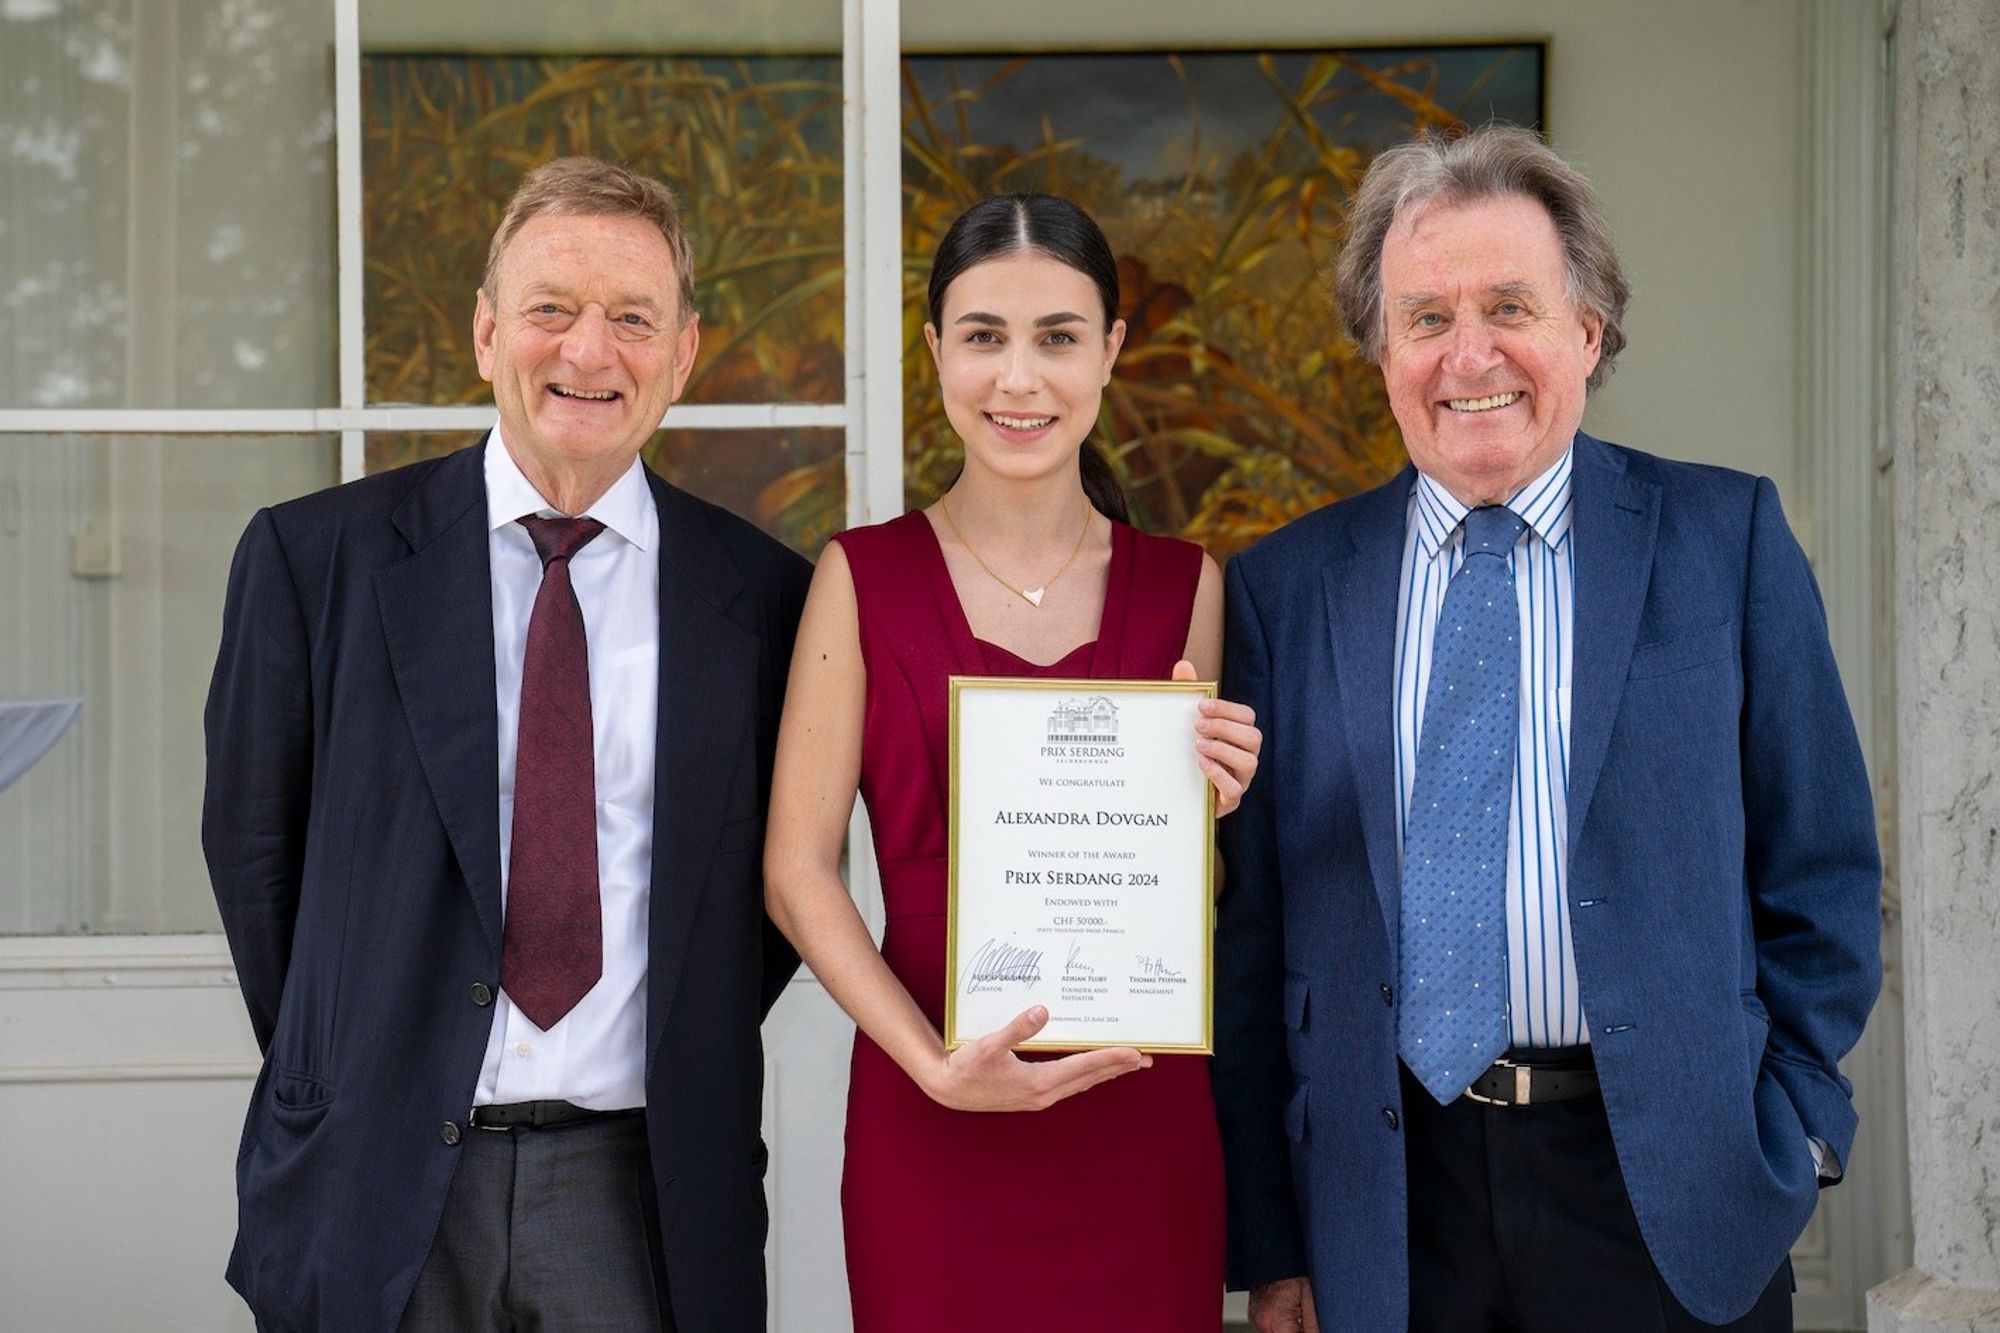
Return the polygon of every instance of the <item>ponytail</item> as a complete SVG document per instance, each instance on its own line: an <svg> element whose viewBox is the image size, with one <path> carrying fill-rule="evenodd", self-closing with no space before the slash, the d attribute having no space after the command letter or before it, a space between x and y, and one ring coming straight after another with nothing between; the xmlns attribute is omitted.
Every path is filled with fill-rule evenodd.
<svg viewBox="0 0 2000 1333"><path fill-rule="evenodd" d="M1094 508L1109 519L1120 523L1131 524L1130 513L1126 494L1110 462L1093 440L1085 438L1079 452L1079 468L1083 490Z"/></svg>

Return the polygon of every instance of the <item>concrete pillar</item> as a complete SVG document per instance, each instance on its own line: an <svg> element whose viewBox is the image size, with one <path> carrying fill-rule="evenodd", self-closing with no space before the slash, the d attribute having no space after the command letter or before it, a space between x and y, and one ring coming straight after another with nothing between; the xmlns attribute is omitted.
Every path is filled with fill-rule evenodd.
<svg viewBox="0 0 2000 1333"><path fill-rule="evenodd" d="M2000 0L1902 0L1895 27L1893 232L1894 402L1890 427L1895 436L1900 846L1903 886L1909 1129L1915 1266L1869 1293L1869 1328L1880 1333L1986 1333L2000 1330L2000 882L2000 458Z"/></svg>

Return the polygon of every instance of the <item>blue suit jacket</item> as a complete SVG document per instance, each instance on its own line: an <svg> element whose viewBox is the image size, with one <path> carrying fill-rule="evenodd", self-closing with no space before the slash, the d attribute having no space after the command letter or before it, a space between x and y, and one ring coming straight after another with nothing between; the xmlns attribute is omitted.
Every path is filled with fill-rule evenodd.
<svg viewBox="0 0 2000 1333"><path fill-rule="evenodd" d="M208 775L202 835L216 895L263 1062L238 1153L239 1233L227 1274L267 1330L394 1330L437 1230L458 1156L443 1127L465 1124L493 1019L501 933L495 666L482 449L475 447L259 512L235 555L207 715ZM660 518L660 672L647 993L646 1085L655 1268L681 1329L762 1331L765 1320L761 1017L798 963L762 915L761 838L781 696L809 570L805 561L738 519L647 475Z"/></svg>
<svg viewBox="0 0 2000 1333"><path fill-rule="evenodd" d="M1808 1135L1848 1161L1857 1117L1837 1062L1857 1040L1880 983L1879 865L1869 785L1831 652L1816 587L1769 480L1657 458L1577 435L1574 462L1575 611L1567 895L1582 999L1620 1166L1650 1253L1678 1299L1699 1318L1720 1323L1748 1310L1810 1218L1818 1192ZM1385 486L1306 516L1229 562L1225 696L1255 706L1266 736L1261 777L1221 833L1229 880L1219 908L1216 1093L1227 1162L1231 1285L1309 1273L1323 1328L1371 1333L1407 1326L1406 1194L1394 1002L1399 911L1391 675L1408 497L1414 470Z"/></svg>

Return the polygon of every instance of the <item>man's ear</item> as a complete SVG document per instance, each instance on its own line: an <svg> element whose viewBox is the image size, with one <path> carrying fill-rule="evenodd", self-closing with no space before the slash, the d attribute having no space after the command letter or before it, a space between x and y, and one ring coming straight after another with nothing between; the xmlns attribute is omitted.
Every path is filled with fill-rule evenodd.
<svg viewBox="0 0 2000 1333"><path fill-rule="evenodd" d="M694 365L699 343L699 313L690 313L685 319L675 336L676 340L670 402L678 402Z"/></svg>
<svg viewBox="0 0 2000 1333"><path fill-rule="evenodd" d="M1585 309L1578 312L1584 335L1583 353L1586 361L1585 372L1586 377L1595 371L1603 350L1603 337L1604 321L1602 316L1594 310Z"/></svg>
<svg viewBox="0 0 2000 1333"><path fill-rule="evenodd" d="M494 312L486 291L482 288L477 292L473 323L473 342L478 370L484 380L490 383L493 377L497 324Z"/></svg>

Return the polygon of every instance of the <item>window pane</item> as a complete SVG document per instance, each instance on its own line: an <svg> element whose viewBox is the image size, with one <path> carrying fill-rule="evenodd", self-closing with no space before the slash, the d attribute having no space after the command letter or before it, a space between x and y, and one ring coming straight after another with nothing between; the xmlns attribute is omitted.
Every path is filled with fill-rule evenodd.
<svg viewBox="0 0 2000 1333"><path fill-rule="evenodd" d="M1147 50L1052 54L909 55L904 62L905 301L920 308L929 260L946 226L974 200L1009 190L1041 190L1072 197L1101 223L1117 255L1126 340L1094 434L1123 475L1140 525L1198 540L1219 556L1238 550L1291 517L1387 480L1406 459L1377 374L1344 335L1330 295L1331 268L1344 229L1346 200L1377 151L1419 129L1501 119L1534 126L1541 120L1543 47L1528 44L1387 49ZM928 504L955 474L961 448L945 417L931 360L915 344L906 360L907 503ZM907 13L906 35L949 27L946 11L918 0ZM986 10L965 21L1006 26Z"/></svg>
<svg viewBox="0 0 2000 1333"><path fill-rule="evenodd" d="M526 170L561 154L586 154L617 160L669 182L681 199L693 248L702 337L687 402L839 401L844 394L843 215L840 60L834 49L803 55L743 54L757 45L700 53L669 44L670 55L448 55L370 52L363 68L367 359L368 397L377 402L454 403L486 400L469 341L474 293L502 207ZM621 30L611 40L627 46L635 34Z"/></svg>
<svg viewBox="0 0 2000 1333"><path fill-rule="evenodd" d="M0 623L10 631L0 638L0 776L20 775L0 788L0 933L137 933L211 930L217 924L198 842L203 766L201 713L218 642L227 571L237 538L256 508L320 488L336 480L338 445L331 438L0 437ZM62 718L64 701L81 701L81 709L44 751L33 733L35 716Z"/></svg>
<svg viewBox="0 0 2000 1333"><path fill-rule="evenodd" d="M333 393L335 323L330 4L325 0L241 0L233 4L157 4L150 0L33 1L0 5L0 328L0 402L10 407L262 407L318 405Z"/></svg>
<svg viewBox="0 0 2000 1333"><path fill-rule="evenodd" d="M828 428L663 430L655 433L643 451L643 461L669 482L746 518L810 558L815 558L828 539L846 525L844 431ZM484 432L369 434L366 444L366 465L370 474L478 443Z"/></svg>

